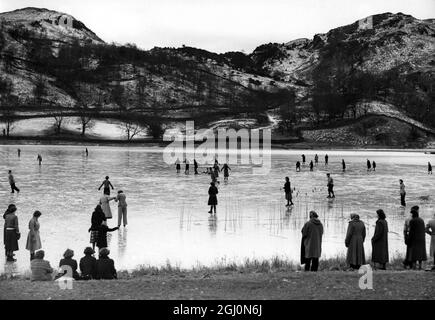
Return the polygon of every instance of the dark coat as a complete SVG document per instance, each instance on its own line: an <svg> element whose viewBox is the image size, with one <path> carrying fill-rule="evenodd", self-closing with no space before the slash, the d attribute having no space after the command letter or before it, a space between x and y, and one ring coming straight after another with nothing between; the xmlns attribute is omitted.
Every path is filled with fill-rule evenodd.
<svg viewBox="0 0 435 320"><path fill-rule="evenodd" d="M208 191L209 196L208 205L217 205L217 198L218 190L216 186L210 186L210 187Z"/></svg>
<svg viewBox="0 0 435 320"><path fill-rule="evenodd" d="M354 219L349 222L345 243L346 247L348 248L346 261L350 266L350 264L359 266L365 264L365 258L364 245L363 245L366 235L366 231L364 223L358 219Z"/></svg>
<svg viewBox="0 0 435 320"><path fill-rule="evenodd" d="M310 258L319 258L321 255L321 249L323 230L323 226L321 222L317 218L313 218L306 222L302 230L302 237L304 240L303 245L304 243L304 248L305 258L309 259Z"/></svg>
<svg viewBox="0 0 435 320"><path fill-rule="evenodd" d="M383 263L388 263L389 259L388 244L388 225L386 219L378 219L376 223L375 231L373 236L371 240L372 244L372 262L380 263L385 264Z"/></svg>
<svg viewBox="0 0 435 320"><path fill-rule="evenodd" d="M92 279L96 278L96 267L97 259L94 257L90 255L85 255L80 261L80 265L79 263L82 278L86 279L87 278Z"/></svg>
<svg viewBox="0 0 435 320"><path fill-rule="evenodd" d="M107 257L100 257L100 258L96 263L96 279L117 279L117 275L116 270L114 266L114 261L111 259Z"/></svg>
<svg viewBox="0 0 435 320"><path fill-rule="evenodd" d="M101 225L96 229L98 232L98 237L97 242L96 244L98 248L103 248L107 247L107 232L111 232L116 230L119 228L109 228L105 225Z"/></svg>
<svg viewBox="0 0 435 320"><path fill-rule="evenodd" d="M426 246L425 235L425 225L423 219L418 217L414 218L409 221L409 231L407 237L405 238L405 242L407 246L406 260L412 262L419 261L423 261L427 260Z"/></svg>
<svg viewBox="0 0 435 320"><path fill-rule="evenodd" d="M77 265L77 261L71 258L62 258L59 263L59 267L64 266L66 265L71 267L72 271L72 277L77 280L78 279L80 278L78 273L77 270L78 266Z"/></svg>
<svg viewBox="0 0 435 320"><path fill-rule="evenodd" d="M107 219L102 209L97 209L92 213L91 222L91 230L96 230L96 228L102 224L102 222L107 220Z"/></svg>

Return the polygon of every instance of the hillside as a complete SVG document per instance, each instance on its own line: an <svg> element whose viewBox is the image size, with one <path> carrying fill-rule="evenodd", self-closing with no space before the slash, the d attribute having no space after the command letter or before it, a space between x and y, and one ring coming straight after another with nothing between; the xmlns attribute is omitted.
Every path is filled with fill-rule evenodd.
<svg viewBox="0 0 435 320"><path fill-rule="evenodd" d="M319 135L303 133L322 128L337 128L354 124L367 115L392 118L406 125L422 146L433 139L435 116L433 85L435 66L435 20L419 20L407 15L386 13L369 17L370 28L358 22L331 30L325 34L315 35L313 39L299 39L283 44L268 44L260 46L249 55L239 52L217 54L192 47L172 48L156 48L146 51L138 49L134 44L118 45L105 43L83 23L68 14L37 8L25 8L0 14L0 87L2 118L10 135L14 134L12 122L29 117L58 118L53 120L55 134L61 134L63 118L76 117L84 137L94 121L118 121L119 125L134 130L136 125L149 135L159 137L165 128L178 128L186 119L194 119L198 128L222 126L239 127L272 127L276 138L294 137L324 142ZM393 140L368 137L369 144L386 143ZM133 138L126 131L127 139Z"/></svg>

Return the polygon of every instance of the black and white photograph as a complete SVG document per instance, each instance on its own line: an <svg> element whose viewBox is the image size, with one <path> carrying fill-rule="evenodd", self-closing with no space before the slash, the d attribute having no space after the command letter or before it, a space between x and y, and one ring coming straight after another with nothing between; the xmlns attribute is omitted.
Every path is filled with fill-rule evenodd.
<svg viewBox="0 0 435 320"><path fill-rule="evenodd" d="M0 255L0 300L173 300L173 306L161 309L162 317L261 319L271 311L266 301L321 300L435 300L435 130L435 0L219 0L0 0L0 231L5 253Z"/></svg>

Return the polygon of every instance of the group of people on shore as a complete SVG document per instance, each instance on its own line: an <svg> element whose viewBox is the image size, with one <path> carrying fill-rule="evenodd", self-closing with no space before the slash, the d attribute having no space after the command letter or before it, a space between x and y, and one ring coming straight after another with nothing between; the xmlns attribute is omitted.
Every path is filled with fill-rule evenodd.
<svg viewBox="0 0 435 320"><path fill-rule="evenodd" d="M406 250L405 260L403 262L404 268L417 269L422 269L422 262L427 260L425 233L431 237L430 248L430 256L433 260L432 270L435 270L435 216L425 225L424 220L419 217L419 207L414 205L411 209L411 215L405 222L403 233ZM302 235L301 240L301 264L305 265L305 271L317 271L322 249L322 238L324 230L318 215L315 211L311 211L309 216L310 218L304 225L301 231ZM366 238L366 230L364 222L360 218L358 214L351 214L344 243L347 249L346 260L348 266L352 269L356 270L366 263L366 258L364 248L364 242ZM371 262L376 269L386 270L386 266L389 261L388 234L388 225L384 211L380 209L376 212L378 217L373 235L371 239L372 251Z"/></svg>

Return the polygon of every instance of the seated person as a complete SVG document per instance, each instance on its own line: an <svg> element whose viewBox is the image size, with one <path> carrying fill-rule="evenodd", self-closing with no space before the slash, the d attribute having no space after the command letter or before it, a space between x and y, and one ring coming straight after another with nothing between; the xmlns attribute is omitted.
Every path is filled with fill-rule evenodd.
<svg viewBox="0 0 435 320"><path fill-rule="evenodd" d="M60 260L59 265L59 267L66 266L67 266L71 267L72 271L72 275L69 276L71 276L76 280L78 280L80 277L77 271L78 266L77 265L77 261L71 258L74 256L74 251L70 249L67 249L64 254L64 258ZM65 269L63 274L64 276L67 272Z"/></svg>
<svg viewBox="0 0 435 320"><path fill-rule="evenodd" d="M96 266L96 279L117 279L117 275L116 270L114 266L114 261L108 257L110 253L109 249L105 248L100 249L99 258L97 261Z"/></svg>
<svg viewBox="0 0 435 320"><path fill-rule="evenodd" d="M86 280L95 279L96 277L96 266L97 260L96 258L92 256L95 252L91 247L87 247L84 251L85 257L81 258L79 266L80 266L81 275L81 279Z"/></svg>
<svg viewBox="0 0 435 320"><path fill-rule="evenodd" d="M51 267L49 262L43 259L46 253L42 250L40 250L35 253L34 259L31 262L31 281L51 281L53 278L53 270Z"/></svg>

